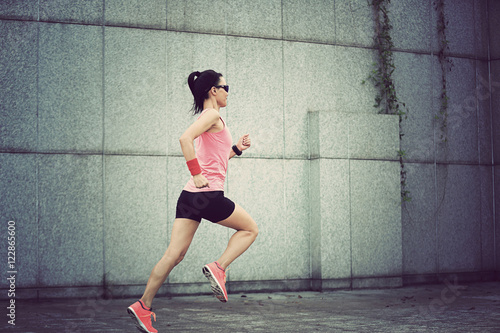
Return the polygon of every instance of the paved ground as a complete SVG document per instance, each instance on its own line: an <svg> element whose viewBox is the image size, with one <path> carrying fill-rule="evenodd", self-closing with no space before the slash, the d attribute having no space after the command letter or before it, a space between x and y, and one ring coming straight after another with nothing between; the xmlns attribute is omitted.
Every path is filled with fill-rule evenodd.
<svg viewBox="0 0 500 333"><path fill-rule="evenodd" d="M494 282L459 285L451 281L443 284L380 290L358 290L350 291L248 294L229 294L229 303L222 303L209 295L156 299L154 304L157 320L153 325L160 332L436 332L500 332L500 282ZM8 325L9 318L4 314L0 328L1 332L83 332L138 332L125 309L136 299L115 299L111 300L93 299L72 300L16 301L16 326ZM3 306L4 312L10 311Z"/></svg>

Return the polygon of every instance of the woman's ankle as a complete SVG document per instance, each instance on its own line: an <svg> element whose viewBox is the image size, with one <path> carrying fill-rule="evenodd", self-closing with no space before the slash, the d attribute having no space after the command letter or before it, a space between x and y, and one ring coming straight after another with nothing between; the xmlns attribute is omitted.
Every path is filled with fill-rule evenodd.
<svg viewBox="0 0 500 333"><path fill-rule="evenodd" d="M147 301L143 299L145 298L141 298L140 300L144 306L144 308L145 306L147 310L151 310L152 308L152 301Z"/></svg>

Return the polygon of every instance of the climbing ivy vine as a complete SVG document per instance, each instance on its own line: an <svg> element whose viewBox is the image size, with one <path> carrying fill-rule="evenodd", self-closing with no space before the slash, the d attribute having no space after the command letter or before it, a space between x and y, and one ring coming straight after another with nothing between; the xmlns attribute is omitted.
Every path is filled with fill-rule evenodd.
<svg viewBox="0 0 500 333"><path fill-rule="evenodd" d="M442 83L440 94L440 107L439 112L435 117L436 120L440 120L440 139L443 143L447 143L447 129L448 107L448 101L446 73L451 70L453 63L450 57L446 56L449 49L449 43L446 36L446 29L448 22L445 17L444 10L444 0L435 0L434 5L437 15L437 22L438 44L439 48L437 54L441 69Z"/></svg>
<svg viewBox="0 0 500 333"><path fill-rule="evenodd" d="M394 46L391 35L392 26L390 22L388 5L390 4L390 0L372 0L369 3L372 7L374 15L375 27L374 47L376 48L377 59L373 64L373 68L367 79L372 82L377 89L374 107L378 109L379 113L386 114L399 115L399 136L400 142L404 135L402 129L402 121L407 118L408 109L405 103L399 100L392 76L395 68L392 50ZM401 196L402 202L411 201L410 192L407 188L407 176L404 161L407 153L403 150L398 150L400 165Z"/></svg>

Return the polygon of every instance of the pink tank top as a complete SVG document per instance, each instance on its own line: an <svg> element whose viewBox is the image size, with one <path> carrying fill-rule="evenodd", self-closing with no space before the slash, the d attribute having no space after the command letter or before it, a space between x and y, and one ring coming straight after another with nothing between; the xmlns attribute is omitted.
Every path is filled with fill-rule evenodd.
<svg viewBox="0 0 500 333"><path fill-rule="evenodd" d="M204 132L194 140L195 144L196 156L202 170L202 174L207 178L210 187L196 188L192 176L184 188L185 191L192 192L224 191L224 185L228 163L232 145L232 137L222 117L220 117L224 126L223 130L216 132ZM200 116L207 110L205 110L200 115Z"/></svg>

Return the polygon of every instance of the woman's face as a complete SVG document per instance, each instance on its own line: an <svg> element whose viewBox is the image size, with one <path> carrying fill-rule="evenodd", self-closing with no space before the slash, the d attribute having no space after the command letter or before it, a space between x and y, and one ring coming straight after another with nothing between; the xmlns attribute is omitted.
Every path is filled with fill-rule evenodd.
<svg viewBox="0 0 500 333"><path fill-rule="evenodd" d="M226 92L224 88L216 88L216 97L217 103L219 107L225 107L227 104L227 100L228 92ZM218 85L227 85L226 81L224 77L220 77Z"/></svg>

